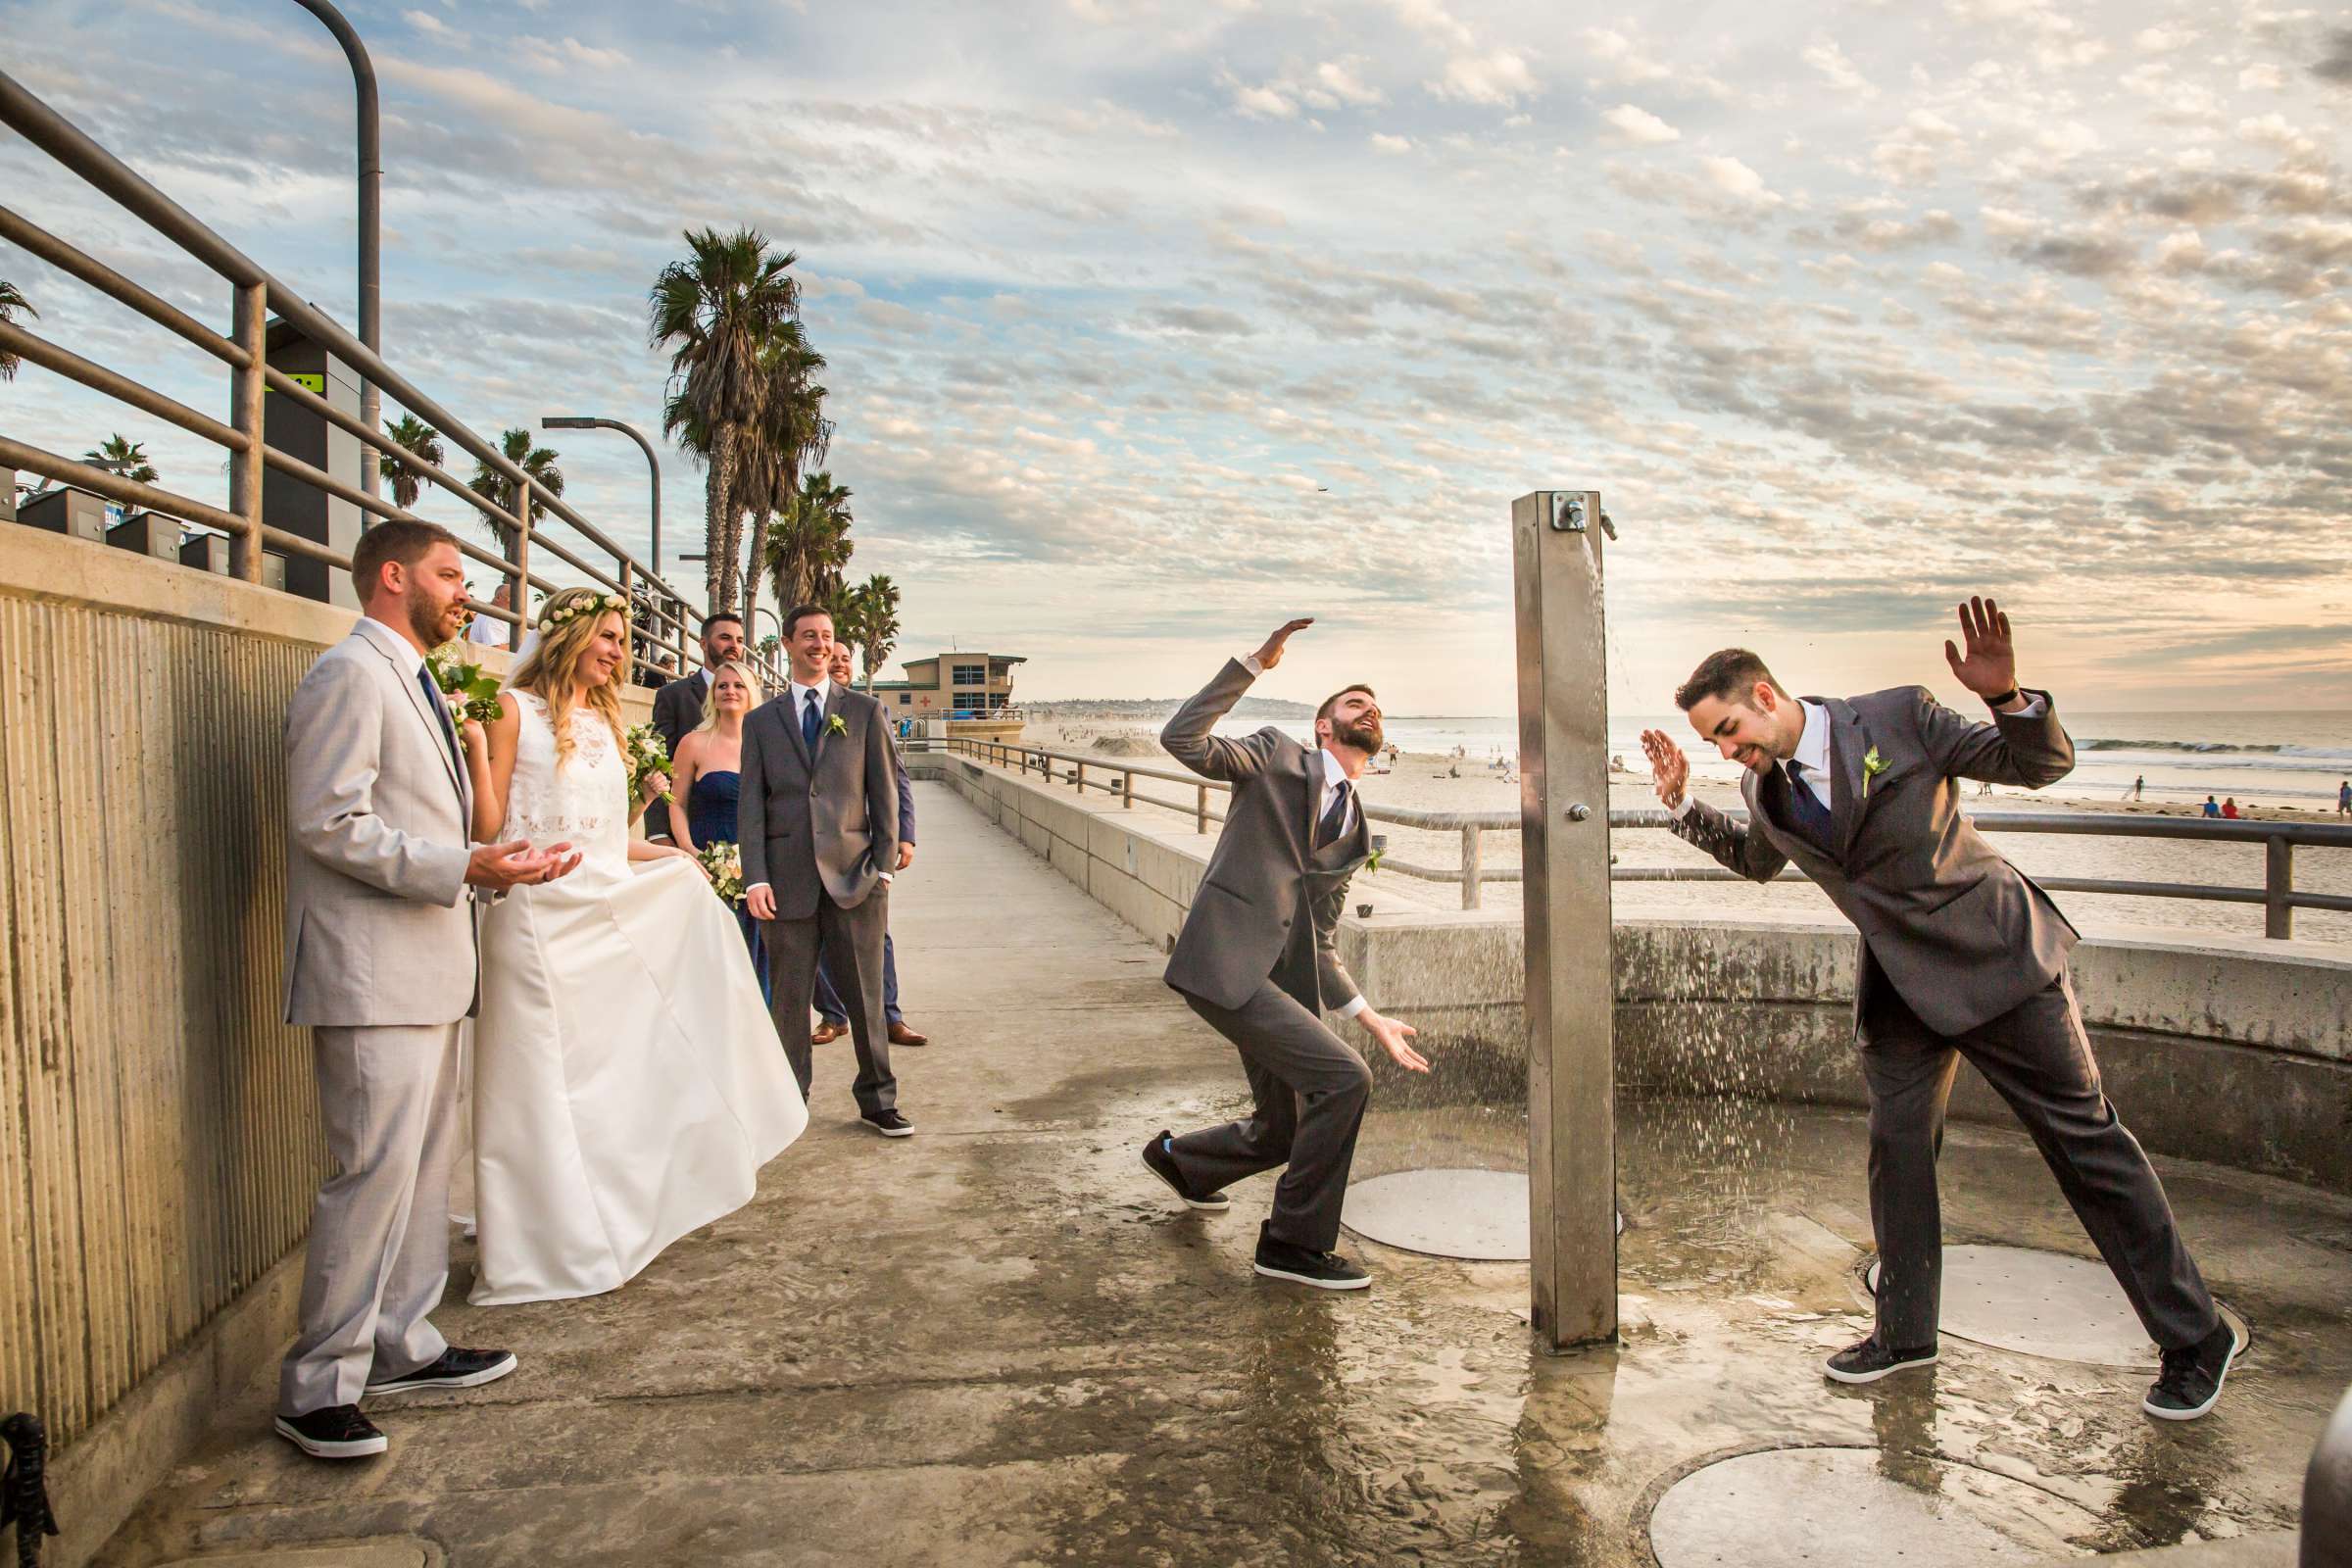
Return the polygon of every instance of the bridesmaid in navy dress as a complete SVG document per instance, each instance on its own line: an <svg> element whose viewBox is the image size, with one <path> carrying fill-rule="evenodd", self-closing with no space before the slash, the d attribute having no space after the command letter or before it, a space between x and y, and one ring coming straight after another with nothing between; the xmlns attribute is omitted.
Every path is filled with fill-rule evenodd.
<svg viewBox="0 0 2352 1568"><path fill-rule="evenodd" d="M681 740L672 762L673 790L683 793L686 808L681 846L691 855L715 842L736 843L740 754L744 719L760 699L760 688L753 670L743 662L731 662L714 670L702 723ZM764 996L770 984L758 924L740 904L734 909Z"/></svg>

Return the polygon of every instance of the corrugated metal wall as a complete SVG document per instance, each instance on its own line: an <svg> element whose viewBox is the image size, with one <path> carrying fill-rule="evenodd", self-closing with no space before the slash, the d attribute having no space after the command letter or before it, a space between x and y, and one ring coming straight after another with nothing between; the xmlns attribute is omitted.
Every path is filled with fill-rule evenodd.
<svg viewBox="0 0 2352 1568"><path fill-rule="evenodd" d="M6 976L0 1006L0 1404L41 1413L57 1443L69 1443L302 1238L323 1162L306 1034L277 1022L284 873L280 728L285 702L317 651L311 646L95 607L0 597L0 858L8 882L0 918Z"/></svg>

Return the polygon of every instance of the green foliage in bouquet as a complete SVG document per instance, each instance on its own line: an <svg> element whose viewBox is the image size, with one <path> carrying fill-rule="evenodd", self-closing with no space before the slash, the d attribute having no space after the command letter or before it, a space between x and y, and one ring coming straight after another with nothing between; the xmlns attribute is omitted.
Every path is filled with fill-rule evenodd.
<svg viewBox="0 0 2352 1568"><path fill-rule="evenodd" d="M740 852L737 844L727 841L716 841L700 847L696 858L710 877L714 893L731 906L740 906L745 898Z"/></svg>
<svg viewBox="0 0 2352 1568"><path fill-rule="evenodd" d="M649 722L631 727L625 735L625 752L629 769L629 798L633 801L642 797L646 780L657 773L665 775L670 771L671 760L665 743ZM675 804L671 792L664 788L658 797L666 803Z"/></svg>
<svg viewBox="0 0 2352 1568"><path fill-rule="evenodd" d="M487 724L500 716L500 678L475 663L465 662L455 657L437 651L427 657L426 666L456 717L461 720L471 718Z"/></svg>

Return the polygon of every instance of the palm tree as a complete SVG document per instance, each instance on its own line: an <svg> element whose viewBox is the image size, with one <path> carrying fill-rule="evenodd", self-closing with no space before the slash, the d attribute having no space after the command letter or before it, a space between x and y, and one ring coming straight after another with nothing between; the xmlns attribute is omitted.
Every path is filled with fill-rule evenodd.
<svg viewBox="0 0 2352 1568"><path fill-rule="evenodd" d="M160 476L149 461L142 444L132 442L119 432L110 435L102 447L84 452L83 461L92 466L109 469L134 481L153 484Z"/></svg>
<svg viewBox="0 0 2352 1568"><path fill-rule="evenodd" d="M761 419L769 379L761 352L799 313L799 284L788 274L797 253L770 254L765 236L748 226L725 236L708 227L683 232L691 257L663 268L649 295L649 344L671 351L670 370L675 389L665 408L664 435L701 434L702 445L685 442L707 465L706 555L708 590L712 611L734 610L740 586L742 554L741 510L735 503L739 445L746 429Z"/></svg>
<svg viewBox="0 0 2352 1568"><path fill-rule="evenodd" d="M0 322L13 324L17 313L21 312L37 319L38 314L15 285L0 279ZM0 380L13 379L20 365L20 357L0 350Z"/></svg>
<svg viewBox="0 0 2352 1568"><path fill-rule="evenodd" d="M826 389L810 379L827 362L808 345L799 321L787 321L763 348L762 365L767 381L762 415L740 445L734 505L754 514L745 565L742 612L749 622L758 604L760 571L775 514L799 493L804 468L824 460L833 426L821 414Z"/></svg>
<svg viewBox="0 0 2352 1568"><path fill-rule="evenodd" d="M564 488L564 475L556 466L559 454L551 448L534 447L532 432L525 427L512 427L503 432L500 444L502 455L530 477L534 490L561 497ZM468 486L473 492L528 523L528 515L517 512L517 483L505 472L485 462L478 462Z"/></svg>
<svg viewBox="0 0 2352 1568"><path fill-rule="evenodd" d="M386 435L392 441L420 460L437 467L443 465L446 455L437 431L412 415L404 414L399 419L386 424ZM403 510L413 509L420 493L423 480L413 466L387 454L378 459L381 475L390 486L395 504ZM562 493L559 481L555 493Z"/></svg>
<svg viewBox="0 0 2352 1568"><path fill-rule="evenodd" d="M882 667L896 645L901 629L898 612L902 595L889 575L877 572L850 592L857 602L856 642L862 660L866 689L870 693L876 673Z"/></svg>
<svg viewBox="0 0 2352 1568"><path fill-rule="evenodd" d="M788 607L806 604L836 605L840 599L844 573L855 547L848 533L854 521L849 505L850 489L834 484L828 471L806 474L799 490L777 509L775 527L766 540L765 561L778 605Z"/></svg>

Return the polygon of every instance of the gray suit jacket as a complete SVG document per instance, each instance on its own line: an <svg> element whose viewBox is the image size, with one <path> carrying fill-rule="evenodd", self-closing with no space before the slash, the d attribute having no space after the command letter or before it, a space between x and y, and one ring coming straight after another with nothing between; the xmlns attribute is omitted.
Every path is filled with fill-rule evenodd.
<svg viewBox="0 0 2352 1568"><path fill-rule="evenodd" d="M2016 1007L2061 973L2078 934L2045 893L1996 852L1962 815L1957 778L2040 788L2067 775L2074 751L2047 693L2027 692L2044 705L2035 716L1997 714L1995 723L1971 721L1937 704L1925 688L1900 687L1847 700L1812 698L1831 714L1832 846L1827 855L1791 828L1785 773L1745 774L1740 784L1750 815L1745 825L1697 803L1673 830L1743 876L1766 882L1792 859L1861 931L1863 944L1855 1010L1859 1022L1872 984L1889 982L1921 1020L1942 1035L1958 1035ZM1885 767L1866 779L1866 759L1875 748Z"/></svg>
<svg viewBox="0 0 2352 1568"><path fill-rule="evenodd" d="M842 907L855 907L868 897L884 871L896 865L900 830L898 771L886 718L875 699L835 683L831 684L813 756L804 742L787 688L747 717L741 751L738 822L744 885L770 884L781 918L807 918L815 912L820 889ZM830 732L837 716L844 732Z"/></svg>
<svg viewBox="0 0 2352 1568"><path fill-rule="evenodd" d="M1171 718L1160 735L1164 748L1194 772L1234 785L1224 828L1173 951L1164 978L1171 988L1226 1008L1239 1008L1269 977L1312 1012L1346 1007L1359 993L1337 954L1336 935L1350 876L1369 855L1368 828L1360 808L1351 831L1318 853L1311 846L1321 784L1311 751L1271 726L1237 741L1216 737L1210 731L1253 682L1247 665L1230 660L1217 676Z"/></svg>
<svg viewBox="0 0 2352 1568"><path fill-rule="evenodd" d="M698 672L666 683L658 689L653 705L652 726L664 742L673 760L684 737L701 724L709 688L703 672ZM668 805L657 799L648 805L643 818L645 835L650 839L672 836Z"/></svg>
<svg viewBox="0 0 2352 1568"><path fill-rule="evenodd" d="M289 834L284 1017L291 1024L338 1026L426 1025L452 1022L472 1013L478 992L473 901L465 878L469 858L470 792L423 693L391 653L358 630L318 659L292 698L285 728Z"/></svg>

